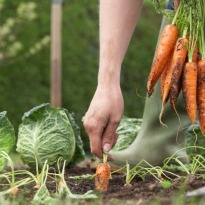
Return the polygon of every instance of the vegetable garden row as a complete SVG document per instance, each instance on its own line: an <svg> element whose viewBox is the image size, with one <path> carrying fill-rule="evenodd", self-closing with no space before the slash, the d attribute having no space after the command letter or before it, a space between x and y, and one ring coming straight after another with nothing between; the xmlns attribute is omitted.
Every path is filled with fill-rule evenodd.
<svg viewBox="0 0 205 205"><path fill-rule="evenodd" d="M94 190L90 190L83 194L76 194L72 193L65 180L65 171L67 166L75 165L84 160L85 156L79 128L72 115L65 108L53 108L47 103L35 107L23 115L21 124L19 125L17 138L12 125L6 116L6 112L0 112L0 176L1 184L5 187L0 193L0 198L8 195L17 196L21 187L34 183L35 194L30 204L49 204L54 203L58 199L93 199L99 197ZM160 115L160 121L163 126L162 117L165 104L170 100L171 107L177 112L175 106L179 95L182 89L184 97L186 110L192 124L195 124L198 110L199 126L195 125L195 134L200 135L199 128L204 135L205 129L205 64L204 28L204 18L205 16L203 0L181 0L178 8L175 12L162 9L161 1L153 0L157 10L173 21L165 27L158 45L150 73L148 78L147 89L149 97L154 91L154 87L160 78L161 90L162 107ZM190 164L183 164L180 158L174 154L165 160L163 166L154 166L143 160L131 168L128 162L117 170L113 171L107 161L107 155L104 154L103 162L98 164L96 168L96 175L79 176L79 178L88 178L95 181L96 189L102 192L106 192L109 187L109 180L112 180L112 175L117 172L122 172L125 177L125 183L128 187L136 176L144 180L146 176L151 175L165 188L170 187L172 178L178 178L183 177L171 171L173 160L187 175L200 173L205 167L205 148L193 146L193 129L187 131L187 141L192 140L186 147L182 149L187 149ZM141 124L141 120L127 118L124 116L118 128L119 137L118 141L113 150L121 150L126 148L134 141ZM16 170L13 162L9 155L12 151L16 151L20 156L24 164L28 165L31 169ZM48 177L56 185L56 189L55 193L50 193L47 187ZM10 167L8 172L7 164Z"/></svg>

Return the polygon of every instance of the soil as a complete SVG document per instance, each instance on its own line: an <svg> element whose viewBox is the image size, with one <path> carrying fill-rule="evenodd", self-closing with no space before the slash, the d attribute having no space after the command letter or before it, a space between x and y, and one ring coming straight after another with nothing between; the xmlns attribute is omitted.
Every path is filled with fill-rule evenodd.
<svg viewBox="0 0 205 205"><path fill-rule="evenodd" d="M194 175L190 175L186 178L173 178L171 181L171 187L165 189L159 182L159 181L152 176L147 176L143 181L140 177L135 177L127 187L125 184L125 177L123 173L115 173L110 180L108 190L101 195L101 204L136 204L140 204L147 205L156 200L157 204L164 205L173 204L174 200L177 195L182 194L185 198L185 193L196 189L205 186L205 179ZM85 179L77 180L73 180L68 177L73 176L79 176L85 174L95 174L95 165L93 169L88 162L87 167L74 167L67 170L66 175L67 182L73 193L77 193L82 194L89 190L95 190L94 180ZM195 199L184 199L185 204L192 204ZM174 204L179 205L175 203Z"/></svg>
<svg viewBox="0 0 205 205"><path fill-rule="evenodd" d="M96 165L92 163L88 160L87 160L77 166L66 169L65 175L65 179L70 189L73 194L83 194L90 190L94 190L98 197L98 199L82 200L76 204L102 205L106 204L107 205L135 204L146 205L150 204L165 205L170 205L174 204L178 205L185 204L183 205L196 204L205 204L203 203L196 202L196 200L204 201L205 197L199 197L195 198L185 197L186 192L205 186L205 180L202 176L190 175L188 177L174 178L171 179L171 185L169 188L165 188L160 184L158 180L151 176L147 176L144 180L138 177L134 178L129 186L125 186L125 177L123 173L118 173L112 174L112 178L110 179L109 184L108 191L101 193L95 190L94 179L82 179L78 180L69 178L72 176L81 176L87 174L94 174ZM33 189L34 184L31 184L24 187L24 193L25 197L29 202L33 197L35 192ZM56 193L56 184L53 180L49 179L47 183L47 187L50 193ZM183 201L183 203L178 203L179 200ZM2 186L0 189L2 190Z"/></svg>

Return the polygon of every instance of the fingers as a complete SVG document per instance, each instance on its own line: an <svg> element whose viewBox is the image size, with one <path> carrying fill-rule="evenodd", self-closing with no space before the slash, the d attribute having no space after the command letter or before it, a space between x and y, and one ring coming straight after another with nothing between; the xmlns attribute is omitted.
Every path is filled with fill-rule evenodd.
<svg viewBox="0 0 205 205"><path fill-rule="evenodd" d="M84 126L87 134L88 134L90 141L90 143L91 153L102 159L103 155L103 152L108 153L114 145L115 145L118 138L118 133L116 133L116 130L118 126L120 120L109 122L105 130L103 126L99 126L99 122L98 124L97 120L91 119L87 119L85 116L84 119ZM109 160L115 160L109 154L108 159Z"/></svg>
<svg viewBox="0 0 205 205"><path fill-rule="evenodd" d="M87 119L85 116L84 121L84 125L86 133L87 133L90 140L90 143L91 153L95 155L100 158L102 158L103 155L102 150L102 142L101 138L104 129L102 125L100 127L96 120L92 119Z"/></svg>
<svg viewBox="0 0 205 205"><path fill-rule="evenodd" d="M114 138L113 147L114 147L118 139L119 135L116 131Z"/></svg>
<svg viewBox="0 0 205 205"><path fill-rule="evenodd" d="M110 120L103 134L102 139L102 147L104 152L107 153L109 152L116 142L118 137L118 133L117 135L116 131L120 121L120 118L116 120Z"/></svg>
<svg viewBox="0 0 205 205"><path fill-rule="evenodd" d="M104 152L109 152L110 150L116 142L118 135L115 133L123 113L124 107L124 102L120 87L116 86L112 87L108 86L109 87L98 87L92 100L88 110L84 118L84 126L90 140L91 153L96 155L97 157L102 158ZM107 158L111 160L111 157Z"/></svg>
<svg viewBox="0 0 205 205"><path fill-rule="evenodd" d="M114 147L117 141L118 137L118 133L115 133L113 137L113 143L112 147ZM110 161L114 161L114 159L109 153L108 155L108 160Z"/></svg>

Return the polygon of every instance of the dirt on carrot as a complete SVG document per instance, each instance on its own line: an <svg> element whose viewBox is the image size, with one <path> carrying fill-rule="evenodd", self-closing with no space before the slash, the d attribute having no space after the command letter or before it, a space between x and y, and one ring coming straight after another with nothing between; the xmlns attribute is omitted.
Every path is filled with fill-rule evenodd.
<svg viewBox="0 0 205 205"><path fill-rule="evenodd" d="M101 163L100 163L97 165L95 179L95 185L96 189L102 192L103 192L107 191L109 183L110 176L111 172L111 168L109 164L105 162Z"/></svg>
<svg viewBox="0 0 205 205"><path fill-rule="evenodd" d="M178 97L179 91L179 86L182 73L187 55L188 51L188 39L186 38L179 38L177 41L174 52L173 58L173 62L172 67L173 65L173 70L171 80L171 85L169 97L170 97L170 102L171 106L175 106Z"/></svg>
<svg viewBox="0 0 205 205"><path fill-rule="evenodd" d="M164 69L165 68L168 61L169 57L171 54L178 37L178 30L176 26L171 24L170 24L166 26L165 27L162 32L156 51L154 59L152 65L151 70L148 77L147 88L148 96L151 96L154 90L154 88Z"/></svg>
<svg viewBox="0 0 205 205"><path fill-rule="evenodd" d="M185 105L188 116L192 123L193 125L196 118L197 104L196 100L197 82L197 64L193 62L187 62L184 68L183 74L182 87L185 103Z"/></svg>
<svg viewBox="0 0 205 205"><path fill-rule="evenodd" d="M198 115L200 126L201 131L204 136L205 132L205 60L200 60L198 63L198 71L197 88L197 99L198 111Z"/></svg>

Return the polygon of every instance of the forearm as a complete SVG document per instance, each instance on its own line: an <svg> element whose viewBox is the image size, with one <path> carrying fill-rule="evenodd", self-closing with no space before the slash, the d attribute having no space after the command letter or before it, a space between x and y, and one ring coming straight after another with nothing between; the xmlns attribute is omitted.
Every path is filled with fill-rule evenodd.
<svg viewBox="0 0 205 205"><path fill-rule="evenodd" d="M135 27L141 12L142 7L143 3L143 0L100 0L100 62L98 80L98 84L111 83L115 83L119 84L120 78L120 73L121 65L125 55L128 46Z"/></svg>

